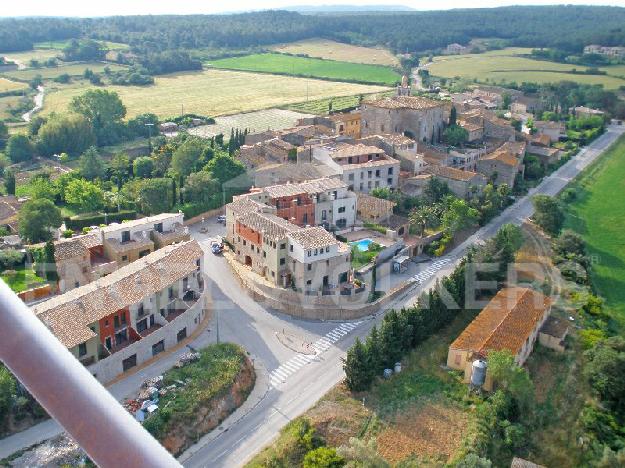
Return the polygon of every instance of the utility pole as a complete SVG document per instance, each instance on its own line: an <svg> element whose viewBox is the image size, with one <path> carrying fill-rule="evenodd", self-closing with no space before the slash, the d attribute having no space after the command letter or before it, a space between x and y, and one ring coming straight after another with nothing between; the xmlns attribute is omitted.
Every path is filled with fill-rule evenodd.
<svg viewBox="0 0 625 468"><path fill-rule="evenodd" d="M215 310L216 324L216 341L218 345L220 343L219 326L219 308L216 308Z"/></svg>
<svg viewBox="0 0 625 468"><path fill-rule="evenodd" d="M146 123L145 126L148 127L148 141L149 151L150 155L152 153L151 136L151 128L155 125L152 123Z"/></svg>

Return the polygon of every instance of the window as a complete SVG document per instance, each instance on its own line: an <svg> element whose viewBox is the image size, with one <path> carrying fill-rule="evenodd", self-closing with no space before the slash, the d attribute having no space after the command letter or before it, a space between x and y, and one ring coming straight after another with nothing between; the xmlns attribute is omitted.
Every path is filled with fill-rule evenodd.
<svg viewBox="0 0 625 468"><path fill-rule="evenodd" d="M280 261L280 265L285 265L285 258L281 258Z"/></svg>
<svg viewBox="0 0 625 468"><path fill-rule="evenodd" d="M379 169L375 171L375 175L376 177L380 177L380 171Z"/></svg>
<svg viewBox="0 0 625 468"><path fill-rule="evenodd" d="M380 184L380 182L376 180L375 183L375 187L378 188Z"/></svg>
<svg viewBox="0 0 625 468"><path fill-rule="evenodd" d="M367 174L367 175L369 179L372 178L372 171L368 171Z"/></svg>
<svg viewBox="0 0 625 468"><path fill-rule="evenodd" d="M115 328L119 328L120 324L119 316L116 315L114 318L114 326Z"/></svg>
<svg viewBox="0 0 625 468"><path fill-rule="evenodd" d="M309 223L308 222L308 214L306 213L303 214L302 222L305 224Z"/></svg>
<svg viewBox="0 0 625 468"><path fill-rule="evenodd" d="M122 231L121 235L121 239L122 243L131 241L130 240L130 231Z"/></svg>
<svg viewBox="0 0 625 468"><path fill-rule="evenodd" d="M125 255L121 257L122 262L123 261L127 261L128 260L128 256Z"/></svg>
<svg viewBox="0 0 625 468"><path fill-rule="evenodd" d="M352 164L353 163L353 159L350 155L350 157L348 157L348 164Z"/></svg>
<svg viewBox="0 0 625 468"><path fill-rule="evenodd" d="M312 283L312 280L307 280L306 284L309 285L313 284Z"/></svg>
<svg viewBox="0 0 625 468"><path fill-rule="evenodd" d="M78 353L79 357L86 355L87 351L86 343L80 343L78 347Z"/></svg>
<svg viewBox="0 0 625 468"><path fill-rule="evenodd" d="M79 282L75 282L75 288L78 288L80 286Z"/></svg>
<svg viewBox="0 0 625 468"><path fill-rule="evenodd" d="M317 256L318 254L318 249L315 249L314 251L314 255Z"/></svg>
<svg viewBox="0 0 625 468"><path fill-rule="evenodd" d="M137 362L136 354L133 354L133 355L123 360L122 363L123 371L126 371L131 368L136 366Z"/></svg>
<svg viewBox="0 0 625 468"><path fill-rule="evenodd" d="M360 179L364 179L364 172L361 172L360 175Z"/></svg>
<svg viewBox="0 0 625 468"><path fill-rule="evenodd" d="M370 180L367 185L368 188L371 188L372 187L372 183Z"/></svg>
<svg viewBox="0 0 625 468"><path fill-rule="evenodd" d="M162 233L163 231L163 223L156 223L158 224L154 224L154 230L157 232Z"/></svg>
<svg viewBox="0 0 625 468"><path fill-rule="evenodd" d="M293 245L290 245L290 252L293 252Z"/></svg>
<svg viewBox="0 0 625 468"><path fill-rule="evenodd" d="M373 157L373 155L368 155L367 158L368 161L372 161Z"/></svg>
<svg viewBox="0 0 625 468"><path fill-rule="evenodd" d="M328 245L325 249L326 253L329 253L329 247Z"/></svg>
<svg viewBox="0 0 625 468"><path fill-rule="evenodd" d="M177 336L177 342L179 342L186 338L187 336L187 331L186 327L185 327L178 331Z"/></svg>
<svg viewBox="0 0 625 468"><path fill-rule="evenodd" d="M326 210L322 210L321 218L323 222L324 221L327 219L327 212Z"/></svg>
<svg viewBox="0 0 625 468"><path fill-rule="evenodd" d="M286 247L286 243L282 243L280 246L280 249L285 249Z"/></svg>
<svg viewBox="0 0 625 468"><path fill-rule="evenodd" d="M140 305L139 303L137 314L139 317L143 316L145 312L143 303L141 303Z"/></svg>
<svg viewBox="0 0 625 468"><path fill-rule="evenodd" d="M244 238L243 243L244 247L246 245L246 241Z"/></svg>
<svg viewBox="0 0 625 468"><path fill-rule="evenodd" d="M271 271L271 276L275 278L275 271Z"/></svg>
<svg viewBox="0 0 625 468"><path fill-rule="evenodd" d="M87 273L87 268L85 265L82 269L82 271L83 273Z"/></svg>
<svg viewBox="0 0 625 468"><path fill-rule="evenodd" d="M344 213L345 211L345 207L343 206L338 208L338 213Z"/></svg>
<svg viewBox="0 0 625 468"><path fill-rule="evenodd" d="M148 322L147 318L137 322L137 332L141 333L141 332L145 331L148 327Z"/></svg>
<svg viewBox="0 0 625 468"><path fill-rule="evenodd" d="M266 251L263 251L263 258L266 258Z"/></svg>
<svg viewBox="0 0 625 468"><path fill-rule="evenodd" d="M307 251L307 255L309 258L312 254L312 251L308 250L310 251Z"/></svg>
<svg viewBox="0 0 625 468"><path fill-rule="evenodd" d="M388 178L387 180L387 184L389 185L393 185L393 180L392 178Z"/></svg>
<svg viewBox="0 0 625 468"><path fill-rule="evenodd" d="M174 297L174 289L175 288L172 287L168 288L168 297L169 299L173 299Z"/></svg>
<svg viewBox="0 0 625 468"><path fill-rule="evenodd" d="M139 253L139 258L141 258L147 255L152 252L148 249L144 250Z"/></svg>
<svg viewBox="0 0 625 468"><path fill-rule="evenodd" d="M153 345L152 346L152 355L155 356L161 352L164 351L164 340L162 340L157 343Z"/></svg>
<svg viewBox="0 0 625 468"><path fill-rule="evenodd" d="M355 180L354 179L354 173L350 173L348 176L348 180L351 181Z"/></svg>
<svg viewBox="0 0 625 468"><path fill-rule="evenodd" d="M307 270L310 271L312 270L312 264L308 264L307 266Z"/></svg>
<svg viewBox="0 0 625 468"><path fill-rule="evenodd" d="M362 191L364 187L364 185L361 181L359 188L361 192Z"/></svg>

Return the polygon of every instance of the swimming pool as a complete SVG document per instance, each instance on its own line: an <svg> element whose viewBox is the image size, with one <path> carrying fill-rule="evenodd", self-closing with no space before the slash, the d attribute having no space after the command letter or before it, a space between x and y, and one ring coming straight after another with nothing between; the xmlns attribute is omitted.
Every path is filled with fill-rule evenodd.
<svg viewBox="0 0 625 468"><path fill-rule="evenodd" d="M358 241L352 242L350 242L350 245L355 246L361 251L366 251L369 249L369 245L373 242L372 239L366 238L367 239L362 239Z"/></svg>

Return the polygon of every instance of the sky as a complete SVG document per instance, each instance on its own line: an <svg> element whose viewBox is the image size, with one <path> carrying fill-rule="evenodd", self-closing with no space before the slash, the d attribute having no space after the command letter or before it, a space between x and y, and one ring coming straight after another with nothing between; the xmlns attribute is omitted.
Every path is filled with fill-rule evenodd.
<svg viewBox="0 0 625 468"><path fill-rule="evenodd" d="M528 5L551 4L576 4L625 6L625 0L568 0L564 1L552 0L438 0L434 2L427 0L282 0L234 0L229 2L212 0L188 0L179 2L168 0L6 0L0 0L0 16L78 16L87 17L119 15L154 14L208 14L276 8L297 5L328 5L332 4L347 5L404 5L421 10L482 7L491 7L521 4Z"/></svg>

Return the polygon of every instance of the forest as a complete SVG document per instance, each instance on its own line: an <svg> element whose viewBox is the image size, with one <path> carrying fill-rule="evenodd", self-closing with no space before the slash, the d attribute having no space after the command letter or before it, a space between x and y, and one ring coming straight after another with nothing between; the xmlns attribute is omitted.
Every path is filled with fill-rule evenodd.
<svg viewBox="0 0 625 468"><path fill-rule="evenodd" d="M554 48L573 53L582 51L584 45L595 43L608 46L625 44L625 9L615 6L539 6L507 7L488 9L459 9L444 11L321 15L303 15L294 12L268 11L226 15L146 16L107 17L94 19L84 18L14 18L0 19L0 50L5 52L31 49L36 42L87 38L129 43L133 52L140 55L178 49L223 48L243 48L287 42L316 37L324 37L361 45L383 45L398 53L433 51L455 41L464 45L472 38L502 38L514 46Z"/></svg>

